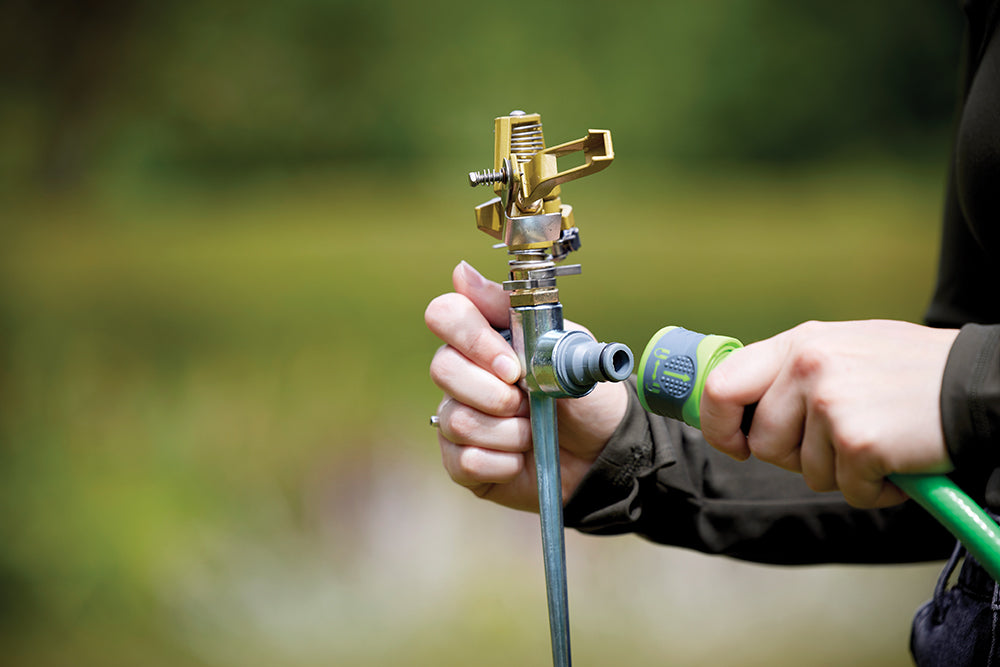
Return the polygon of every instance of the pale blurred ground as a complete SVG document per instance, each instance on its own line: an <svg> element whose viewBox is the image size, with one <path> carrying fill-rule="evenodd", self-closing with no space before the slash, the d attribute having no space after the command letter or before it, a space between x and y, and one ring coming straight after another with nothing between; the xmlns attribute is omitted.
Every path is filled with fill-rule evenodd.
<svg viewBox="0 0 1000 667"><path fill-rule="evenodd" d="M271 544L233 542L203 545L172 573L173 589L164 596L176 617L175 630L198 656L210 664L460 665L551 664L537 518L470 501L472 495L442 483L441 475L420 474L422 457L399 456L398 443L383 443L372 456L375 467L349 518L339 504L328 509L340 522L310 540L280 539ZM930 593L939 566L775 568L745 564L652 545L632 537L592 538L569 532L567 546L574 664L584 665L632 664L637 665L906 665L910 616Z"/></svg>

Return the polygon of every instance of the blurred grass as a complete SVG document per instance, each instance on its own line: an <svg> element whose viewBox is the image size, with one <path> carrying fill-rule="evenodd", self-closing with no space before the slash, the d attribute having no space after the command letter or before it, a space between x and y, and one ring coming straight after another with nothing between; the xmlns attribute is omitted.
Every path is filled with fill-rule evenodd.
<svg viewBox="0 0 1000 667"><path fill-rule="evenodd" d="M449 288L450 267L465 258L496 280L504 278L505 257L474 227L471 208L489 195L464 186L464 172L478 165L437 164L417 170L381 164L261 179L249 184L132 183L55 198L25 191L4 201L0 253L0 390L4 405L0 483L5 549L0 552L0 633L10 664L509 664L547 661L544 608L522 609L543 600L531 519L477 506L445 479L426 420L439 400L425 370L436 343L421 324L424 305ZM887 317L919 321L932 285L943 174L938 168L876 160L789 169L744 166L694 172L622 161L607 172L564 188L582 230L584 274L561 281L567 317L585 323L603 340L621 340L639 351L653 331L669 323L755 340L807 319ZM597 600L575 613L580 665L631 654L631 664L658 664L660 643L642 623L616 637L598 634L611 623ZM851 648L855 664L905 664L906 613L892 606L893 631L881 632L870 579L861 576L862 590L845 588L873 636ZM732 663L731 645L703 645L712 621L679 615L672 649L689 664ZM801 664L808 642L770 637L745 652L746 664ZM932 582L922 570L895 582L909 589L892 603L928 596ZM471 561L496 548L504 543L481 580ZM657 602L673 605L667 589Z"/></svg>

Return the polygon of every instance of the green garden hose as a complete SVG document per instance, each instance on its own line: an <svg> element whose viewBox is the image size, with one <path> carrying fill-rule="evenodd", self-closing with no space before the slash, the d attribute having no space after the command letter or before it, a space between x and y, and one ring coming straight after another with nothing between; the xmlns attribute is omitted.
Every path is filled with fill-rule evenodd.
<svg viewBox="0 0 1000 667"><path fill-rule="evenodd" d="M888 476L891 481L925 509L957 538L996 581L1000 581L1000 528L992 518L951 480L947 476L936 474L896 474Z"/></svg>

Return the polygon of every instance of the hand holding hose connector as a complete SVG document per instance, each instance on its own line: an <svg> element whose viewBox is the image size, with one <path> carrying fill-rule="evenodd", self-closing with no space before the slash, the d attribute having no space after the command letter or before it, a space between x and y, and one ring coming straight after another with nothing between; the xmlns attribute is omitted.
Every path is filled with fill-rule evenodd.
<svg viewBox="0 0 1000 667"><path fill-rule="evenodd" d="M702 427L702 402L707 378L713 370L742 345L737 339L723 336L707 336L676 327L666 327L655 334L647 346L637 369L640 401L648 411L681 420L695 427ZM943 474L889 474L888 479L927 510L967 547L969 551L995 579L1000 580L1000 527L972 500ZM756 406L754 402L745 407L740 428L744 435L750 434Z"/></svg>

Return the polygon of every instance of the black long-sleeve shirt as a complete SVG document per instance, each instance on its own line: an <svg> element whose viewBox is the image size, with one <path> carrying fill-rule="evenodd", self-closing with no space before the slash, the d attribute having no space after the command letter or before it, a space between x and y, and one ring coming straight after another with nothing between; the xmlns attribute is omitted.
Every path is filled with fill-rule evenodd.
<svg viewBox="0 0 1000 667"><path fill-rule="evenodd" d="M887 509L863 510L850 507L839 493L814 493L799 475L757 461L737 462L707 446L698 431L642 410L632 385L627 416L564 509L566 525L594 534L636 533L654 541L754 561L785 564L797 563L906 562L946 558L955 540L913 501ZM968 20L960 113L947 190L938 281L926 318L929 325L962 328L952 348L942 382L941 405L946 444L956 469L952 476L972 497L1000 512L1000 40L995 39L1000 2L968 0L963 4Z"/></svg>

